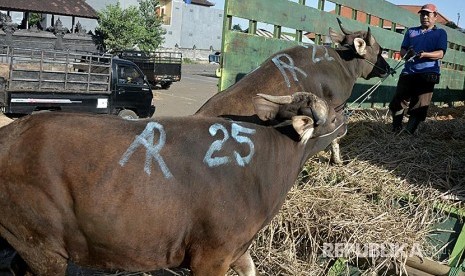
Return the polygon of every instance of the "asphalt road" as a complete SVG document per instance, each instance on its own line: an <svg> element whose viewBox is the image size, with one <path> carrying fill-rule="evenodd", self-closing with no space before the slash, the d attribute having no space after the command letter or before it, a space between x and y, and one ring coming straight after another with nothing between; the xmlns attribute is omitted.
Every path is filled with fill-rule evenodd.
<svg viewBox="0 0 465 276"><path fill-rule="evenodd" d="M218 65L212 64L184 64L182 67L182 74L181 81L173 83L168 90L160 89L154 90L154 94L156 109L153 117L164 116L184 116L194 114L197 109L201 107L203 103L207 101L211 97L218 92L217 84L219 80L215 75L215 71Z"/></svg>

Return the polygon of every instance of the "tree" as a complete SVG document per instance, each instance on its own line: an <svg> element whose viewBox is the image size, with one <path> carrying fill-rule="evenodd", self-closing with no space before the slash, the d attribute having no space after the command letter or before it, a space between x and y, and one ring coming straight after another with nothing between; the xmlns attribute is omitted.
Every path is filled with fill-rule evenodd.
<svg viewBox="0 0 465 276"><path fill-rule="evenodd" d="M108 5L100 12L98 21L99 25L96 30L96 35L101 37L98 39L102 45L104 50L112 52L116 52L127 49L131 49L137 47L142 50L147 51L155 50L164 40L164 36L165 32L161 26L162 19L154 12L159 2L156 0L139 0L139 7L131 6L123 10L118 1L116 5Z"/></svg>
<svg viewBox="0 0 465 276"><path fill-rule="evenodd" d="M28 25L30 26L32 26L36 25L39 29L43 28L40 26L40 23L42 19L42 14L38 13L30 13L29 16L28 21Z"/></svg>
<svg viewBox="0 0 465 276"><path fill-rule="evenodd" d="M453 29L455 29L459 28L453 21L449 21L444 25Z"/></svg>
<svg viewBox="0 0 465 276"><path fill-rule="evenodd" d="M463 29L458 26L457 25L457 24L452 21L449 21L444 25L453 29L455 29L463 33L465 33L465 29Z"/></svg>
<svg viewBox="0 0 465 276"><path fill-rule="evenodd" d="M233 24L232 30L236 31L243 32L243 30L240 24L235 24L234 26Z"/></svg>
<svg viewBox="0 0 465 276"><path fill-rule="evenodd" d="M156 12L156 10L159 4L158 1L152 0L139 0L139 12L143 23L142 23L146 30L140 38L139 44L139 48L144 51L152 51L156 49L160 45L163 43L166 32L162 27L163 18L159 16Z"/></svg>

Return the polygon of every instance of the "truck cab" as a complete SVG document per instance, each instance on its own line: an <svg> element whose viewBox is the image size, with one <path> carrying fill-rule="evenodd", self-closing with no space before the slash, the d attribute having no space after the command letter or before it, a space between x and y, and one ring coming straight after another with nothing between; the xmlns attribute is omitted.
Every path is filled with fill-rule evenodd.
<svg viewBox="0 0 465 276"><path fill-rule="evenodd" d="M112 62L113 70L111 88L112 92L111 94L112 108L111 113L125 118L129 118L133 119L138 117L142 118L151 117L155 111L155 107L153 103L153 95L152 90L148 82L146 77L137 65L130 61L114 57Z"/></svg>

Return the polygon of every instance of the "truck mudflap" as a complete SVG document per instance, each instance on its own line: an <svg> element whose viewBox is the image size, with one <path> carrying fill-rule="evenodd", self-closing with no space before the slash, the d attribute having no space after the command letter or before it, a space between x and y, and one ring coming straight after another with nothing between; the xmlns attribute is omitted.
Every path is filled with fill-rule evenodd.
<svg viewBox="0 0 465 276"><path fill-rule="evenodd" d="M151 105L149 113L149 117L152 117L155 112L156 108L154 105Z"/></svg>

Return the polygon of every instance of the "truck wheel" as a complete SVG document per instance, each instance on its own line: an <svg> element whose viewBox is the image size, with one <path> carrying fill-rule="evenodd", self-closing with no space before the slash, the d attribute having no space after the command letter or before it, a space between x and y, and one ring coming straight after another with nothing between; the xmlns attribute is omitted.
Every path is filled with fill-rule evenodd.
<svg viewBox="0 0 465 276"><path fill-rule="evenodd" d="M139 118L137 114L133 111L128 109L122 109L118 114L118 116L124 118L122 119L132 120L137 119Z"/></svg>
<svg viewBox="0 0 465 276"><path fill-rule="evenodd" d="M167 82L169 83L161 83L161 88L164 89L169 89L169 88L171 85L171 83Z"/></svg>

